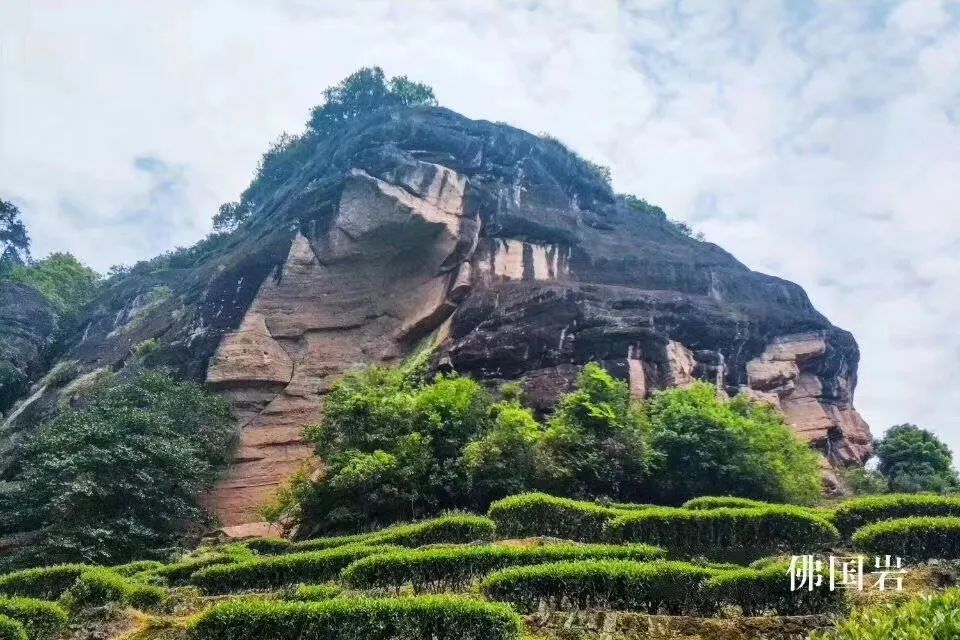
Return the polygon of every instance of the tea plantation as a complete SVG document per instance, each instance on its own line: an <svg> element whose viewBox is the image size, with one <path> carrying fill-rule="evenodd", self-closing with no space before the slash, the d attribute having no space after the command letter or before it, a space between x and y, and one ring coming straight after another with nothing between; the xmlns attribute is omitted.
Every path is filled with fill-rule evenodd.
<svg viewBox="0 0 960 640"><path fill-rule="evenodd" d="M512 496L493 503L486 515L455 514L363 534L293 541L273 537L207 544L171 562L141 561L107 567L76 564L33 568L0 575L0 640L49 640L62 637L116 637L197 640L281 639L406 640L495 640L593 638L771 638L810 637L850 640L889 638L889 628L908 629L903 612L931 623L911 623L922 634L934 624L948 630L935 637L957 637L957 591L951 591L950 561L960 558L960 498L923 495L889 495L854 499L826 508L808 508L721 497L696 498L680 507L596 504L535 493ZM909 560L905 592L871 593L829 588L827 582L791 591L790 555L899 555ZM937 597L910 601L918 592ZM931 635L898 635L908 640Z"/></svg>

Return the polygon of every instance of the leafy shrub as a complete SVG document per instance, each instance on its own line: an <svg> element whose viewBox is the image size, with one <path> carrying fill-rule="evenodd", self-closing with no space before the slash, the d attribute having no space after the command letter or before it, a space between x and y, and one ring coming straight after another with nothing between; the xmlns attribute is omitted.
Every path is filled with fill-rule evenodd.
<svg viewBox="0 0 960 640"><path fill-rule="evenodd" d="M298 585L286 599L304 601L325 601L339 596L343 593L343 589L337 585L327 584L319 585Z"/></svg>
<svg viewBox="0 0 960 640"><path fill-rule="evenodd" d="M506 567L550 563L560 561L615 559L640 561L664 558L664 550L644 545L629 545L625 546L557 544L526 549L497 546L447 548L391 552L366 558L353 563L343 571L342 578L349 586L360 589L381 588L398 588L410 582L416 592L454 590L464 589L475 578Z"/></svg>
<svg viewBox="0 0 960 640"><path fill-rule="evenodd" d="M498 534L502 537L516 537L549 536L565 539L589 542L602 540L607 524L619 515L619 511L592 503L556 497L540 493L534 493L508 497L492 504L487 515L495 522Z"/></svg>
<svg viewBox="0 0 960 640"><path fill-rule="evenodd" d="M65 360L57 363L38 383L39 386L43 386L54 389L61 388L76 377L80 373L79 361L75 360Z"/></svg>
<svg viewBox="0 0 960 640"><path fill-rule="evenodd" d="M160 349L162 344L155 338L149 338L138 343L133 347L132 352L136 358L142 360L150 354Z"/></svg>
<svg viewBox="0 0 960 640"><path fill-rule="evenodd" d="M127 577L146 572L155 572L165 566L162 562L154 560L140 560L110 567L109 568L119 575Z"/></svg>
<svg viewBox="0 0 960 640"><path fill-rule="evenodd" d="M940 595L912 599L908 602L876 608L856 609L847 621L841 623L832 631L811 635L811 640L946 640L960 637L960 590L954 589Z"/></svg>
<svg viewBox="0 0 960 640"><path fill-rule="evenodd" d="M960 517L912 517L885 521L865 526L854 533L852 540L856 547L877 555L888 555L925 560L932 558L941 559L960 559Z"/></svg>
<svg viewBox="0 0 960 640"><path fill-rule="evenodd" d="M757 405L740 396L730 401L719 399L714 386L699 383L691 387L660 392L641 406L649 428L650 444L655 453L650 486L651 497L658 503L678 504L697 496L713 494L727 494L781 503L813 503L822 493L818 455L800 441L779 412L767 405Z"/></svg>
<svg viewBox="0 0 960 640"><path fill-rule="evenodd" d="M163 588L130 580L109 569L101 568L87 571L80 575L76 581L65 593L62 599L72 611L104 606L111 603L125 604L137 608L150 608L162 601L166 593Z"/></svg>
<svg viewBox="0 0 960 640"><path fill-rule="evenodd" d="M56 600L74 583L81 574L94 568L90 565L78 564L64 564L26 569L0 576L0 593L4 594L51 600Z"/></svg>
<svg viewBox="0 0 960 640"><path fill-rule="evenodd" d="M751 499L731 496L704 496L689 500L682 505L683 508L701 510L721 508L741 508L762 507L769 506L769 503Z"/></svg>
<svg viewBox="0 0 960 640"><path fill-rule="evenodd" d="M301 640L305 638L335 638L339 640L385 640L429 638L433 640L519 640L521 624L519 617L506 606L476 601L437 596L412 598L372 600L368 599L348 600L335 599L316 603L287 603L263 601L236 601L218 605L194 619L189 626L190 637L199 640L235 640L239 638L269 638L273 640Z"/></svg>
<svg viewBox="0 0 960 640"><path fill-rule="evenodd" d="M66 626L68 619L66 611L55 603L39 599L16 597L12 598L0 597L0 617L5 616L18 622L23 625L27 632L30 640L37 640L56 637Z"/></svg>
<svg viewBox="0 0 960 640"><path fill-rule="evenodd" d="M869 496L846 501L842 503L834 509L834 522L845 538L863 526L877 522L901 518L925 516L935 517L960 516L960 497L952 497L924 494L890 494L878 496Z"/></svg>
<svg viewBox="0 0 960 640"><path fill-rule="evenodd" d="M493 540L496 528L492 520L474 515L449 515L423 522L392 527L379 531L365 534L308 540L293 544L290 551L299 551L327 549L353 544L376 545L394 545L408 547L416 547L443 543L447 544L466 543Z"/></svg>
<svg viewBox="0 0 960 640"><path fill-rule="evenodd" d="M743 568L719 573L706 582L704 598L714 599L718 605L735 605L740 607L744 615L753 616L766 615L808 615L830 613L842 610L846 605L845 594L842 589L831 590L826 582L812 590L802 589L791 591L790 566L778 561L761 568Z"/></svg>
<svg viewBox="0 0 960 640"><path fill-rule="evenodd" d="M26 630L22 624L4 615L0 615L0 640L28 640L28 636Z"/></svg>
<svg viewBox="0 0 960 640"><path fill-rule="evenodd" d="M40 428L25 449L16 505L18 521L41 532L34 554L46 562L65 561L116 563L157 554L155 550L176 545L190 525L209 519L196 497L214 484L219 466L226 462L234 436L230 402L194 383L182 381L161 372L146 371L133 380L94 393L85 409L64 411Z"/></svg>
<svg viewBox="0 0 960 640"><path fill-rule="evenodd" d="M837 540L839 536L834 526L801 508L785 506L769 506L761 508L722 508L707 510L660 508L622 515L609 524L608 535L610 540L648 543L687 553L727 550L748 554L756 554L784 548L792 551L809 550Z"/></svg>
<svg viewBox="0 0 960 640"><path fill-rule="evenodd" d="M191 577L191 582L208 593L224 593L236 591L275 588L300 583L321 583L336 578L342 569L355 561L368 556L394 549L395 547L373 547L353 546L321 551L267 557L225 565L215 565L196 571Z"/></svg>
<svg viewBox="0 0 960 640"><path fill-rule="evenodd" d="M715 604L702 594L702 585L717 571L687 563L677 562L642 563L618 561L584 561L509 568L490 575L481 584L482 591L490 599L508 602L522 612L534 612L542 602L555 609L575 609L592 608L635 611L650 613L709 615L715 611Z"/></svg>

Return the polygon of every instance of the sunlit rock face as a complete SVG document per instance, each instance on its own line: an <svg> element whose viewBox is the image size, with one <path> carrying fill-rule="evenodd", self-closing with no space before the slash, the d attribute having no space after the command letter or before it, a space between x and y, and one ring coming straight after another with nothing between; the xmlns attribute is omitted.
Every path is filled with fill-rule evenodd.
<svg viewBox="0 0 960 640"><path fill-rule="evenodd" d="M437 345L433 366L470 375L493 385L515 379L538 411L549 412L559 394L571 388L582 366L594 360L628 383L635 398L702 380L728 396L743 393L780 407L795 430L835 464L858 464L869 455L869 429L852 406L859 353L854 338L818 313L798 285L749 270L721 248L687 236L650 205L617 197L594 169L553 142L504 125L470 120L444 109L424 107L378 113L355 122L319 145L239 230L190 264L144 269L114 281L92 306L65 356L80 361L81 375L112 370L124 375L144 366L165 366L222 392L235 405L240 443L234 462L207 500L227 527L255 521L260 507L300 465L317 466L300 430L322 419L323 397L343 374L374 363L397 363L428 340ZM162 347L141 361L133 355L137 343L155 337ZM64 401L44 392L37 402L47 407Z"/></svg>
<svg viewBox="0 0 960 640"><path fill-rule="evenodd" d="M209 499L227 526L256 518L256 508L310 456L311 448L303 441L302 426L322 419L322 397L344 373L370 364L391 362L407 352L410 345L437 327L456 307L456 300L470 285L470 268L466 260L477 243L480 221L463 213L464 178L451 170L430 163L413 162L401 173L396 186L356 168L347 173L331 225L322 233L309 238L297 231L284 264L264 282L237 330L224 336L208 367L206 380L231 398L241 418L241 439L236 461Z"/></svg>

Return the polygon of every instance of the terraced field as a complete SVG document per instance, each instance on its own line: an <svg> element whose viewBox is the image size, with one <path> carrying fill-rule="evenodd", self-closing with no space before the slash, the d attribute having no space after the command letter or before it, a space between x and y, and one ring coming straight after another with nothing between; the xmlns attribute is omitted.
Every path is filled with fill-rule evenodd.
<svg viewBox="0 0 960 640"><path fill-rule="evenodd" d="M839 625L851 610L904 601L916 593L935 593L951 586L950 562L960 557L960 499L925 495L891 495L851 500L828 508L806 508L719 497L698 498L678 508L637 505L603 505L528 493L495 502L486 515L451 514L434 520L349 536L298 541L270 538L203 546L169 563L147 560L111 567L67 565L34 568L0 576L0 640L49 640L62 637L206 639L480 640L557 639L798 638ZM908 560L905 592L872 593L828 588L828 582L791 591L790 555L899 555Z"/></svg>

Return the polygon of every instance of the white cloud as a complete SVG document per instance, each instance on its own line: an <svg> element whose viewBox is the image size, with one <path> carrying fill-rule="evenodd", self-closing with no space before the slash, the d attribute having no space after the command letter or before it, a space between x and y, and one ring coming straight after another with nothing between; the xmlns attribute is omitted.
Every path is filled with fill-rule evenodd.
<svg viewBox="0 0 960 640"><path fill-rule="evenodd" d="M594 2L470 1L454 2L187 0L159 3L116 0L8 0L0 9L0 195L20 201L35 240L35 253L69 249L100 269L199 239L220 202L234 199L249 179L261 151L283 130L299 130L323 89L359 67L372 64L431 83L443 104L466 114L554 134L588 157L612 166L616 186L665 207L670 215L689 221L752 267L800 282L829 318L855 333L864 351L858 405L877 430L896 422L911 420L934 428L960 450L960 430L954 415L960 403L960 341L951 323L960 311L960 228L955 211L960 194L960 2L923 0L861 2L681 1ZM137 169L136 158L154 158L162 172Z"/></svg>

